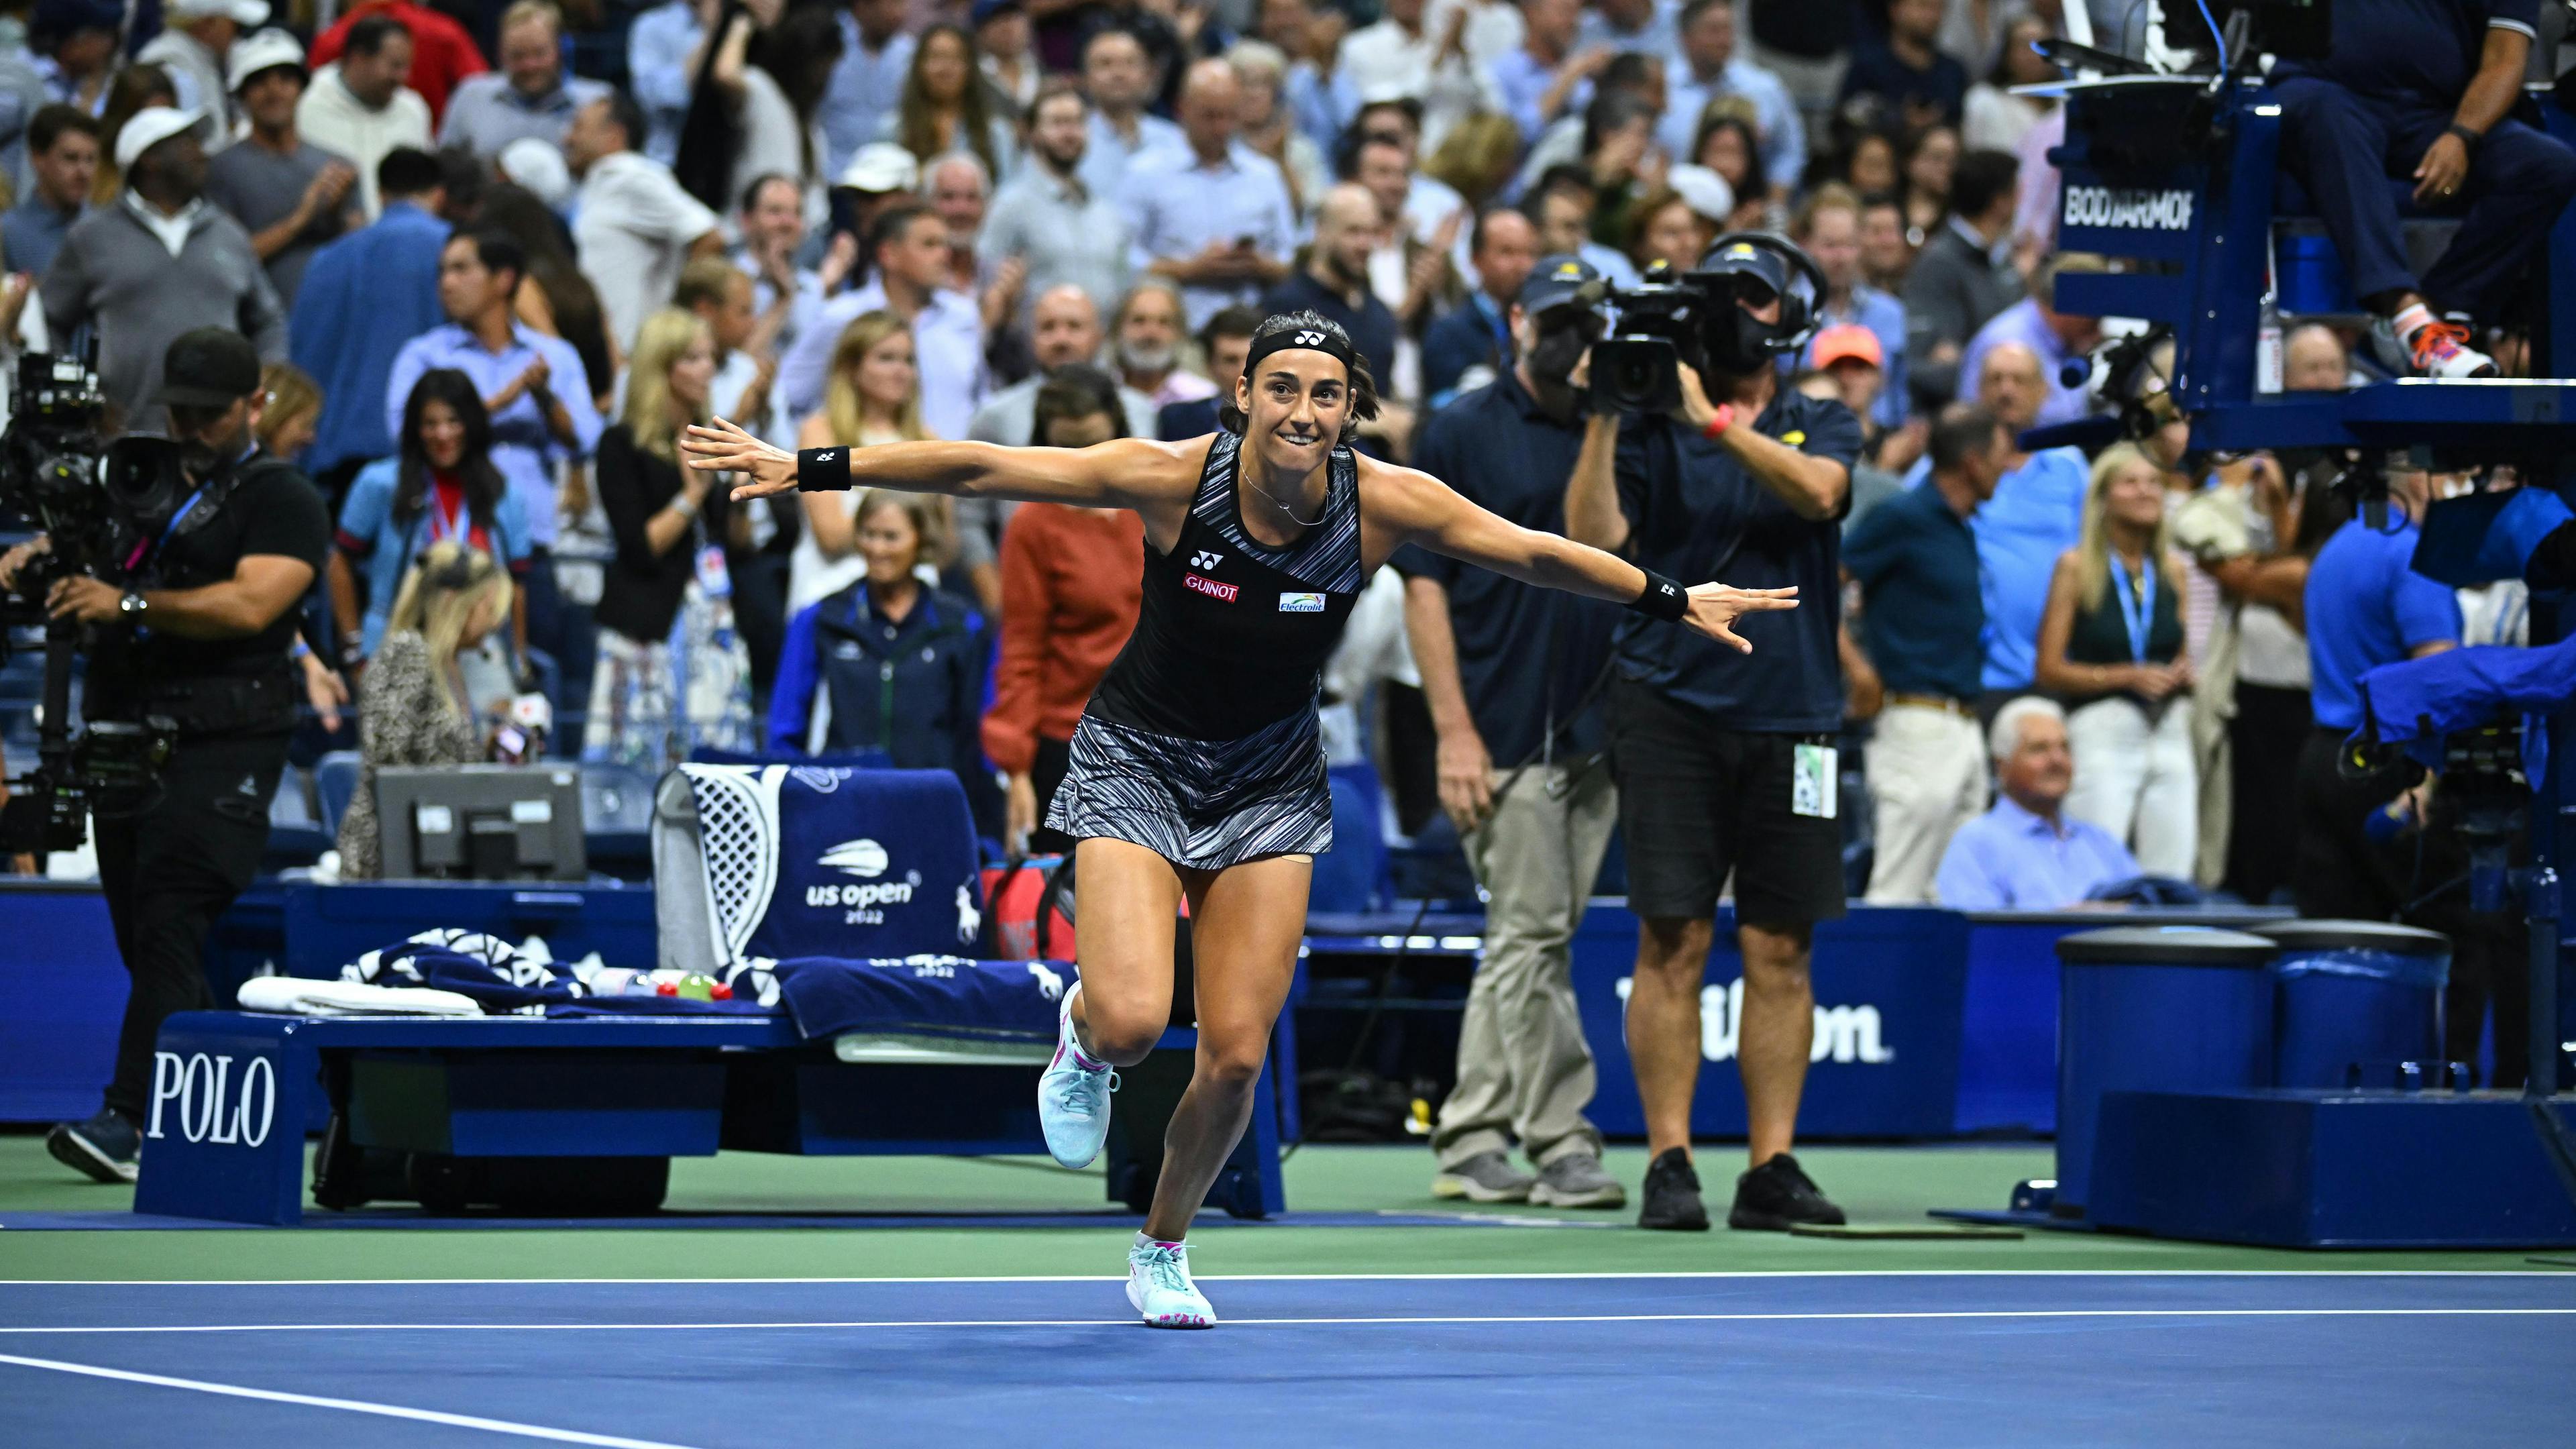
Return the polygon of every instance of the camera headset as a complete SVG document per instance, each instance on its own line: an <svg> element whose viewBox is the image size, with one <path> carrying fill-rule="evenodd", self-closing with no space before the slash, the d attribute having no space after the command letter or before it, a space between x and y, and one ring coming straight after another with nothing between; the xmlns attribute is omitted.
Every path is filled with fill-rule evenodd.
<svg viewBox="0 0 2576 1449"><path fill-rule="evenodd" d="M1754 373L1775 358L1802 349L1819 326L1818 310L1828 288L1818 263L1786 237L1766 231L1739 231L1719 236L1686 279L1727 306L1702 313L1705 359L1711 371L1738 376ZM1736 303L1743 299L1750 283L1779 298L1779 322L1765 324ZM1807 280L1809 291L1803 298L1791 288L1799 276Z"/></svg>

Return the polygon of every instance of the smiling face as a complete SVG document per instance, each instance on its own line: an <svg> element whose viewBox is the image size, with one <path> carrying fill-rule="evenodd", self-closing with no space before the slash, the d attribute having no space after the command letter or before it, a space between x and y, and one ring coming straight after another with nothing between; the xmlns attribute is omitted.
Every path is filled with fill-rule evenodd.
<svg viewBox="0 0 2576 1449"><path fill-rule="evenodd" d="M514 91L530 98L550 96L560 81L561 39L551 22L539 15L528 15L506 27L500 35L499 54L500 67Z"/></svg>
<svg viewBox="0 0 2576 1449"><path fill-rule="evenodd" d="M239 91L240 100L255 126L274 132L292 124L297 104L306 88L302 71L292 66L273 66L248 78Z"/></svg>
<svg viewBox="0 0 2576 1449"><path fill-rule="evenodd" d="M696 413L709 405L711 384L717 367L713 340L708 330L702 326L688 348L672 362L666 379L672 398L685 409Z"/></svg>
<svg viewBox="0 0 2576 1449"><path fill-rule="evenodd" d="M447 472L459 466L466 446L467 429L456 409L445 401L432 400L425 403L421 411L420 440L423 455L434 469Z"/></svg>
<svg viewBox="0 0 2576 1449"><path fill-rule="evenodd" d="M856 380L857 390L864 399L888 411L900 409L912 396L917 382L917 369L913 339L908 331L898 331L890 334L863 354L858 366Z"/></svg>
<svg viewBox="0 0 2576 1449"><path fill-rule="evenodd" d="M880 590L910 581L921 552L921 538L907 511L897 503L881 502L867 509L858 520L857 548L865 561L868 586Z"/></svg>
<svg viewBox="0 0 2576 1449"><path fill-rule="evenodd" d="M1351 392L1344 364L1326 352L1300 348L1282 348L1263 357L1255 370L1237 381L1236 404L1245 416L1244 443L1274 475L1299 476L1324 464L1351 411Z"/></svg>
<svg viewBox="0 0 2576 1449"><path fill-rule="evenodd" d="M2161 524L2164 507L2164 485L2161 471L2151 462L2139 458L2119 468L2105 482L2103 503L2107 517L2125 524L2136 530L2151 533Z"/></svg>

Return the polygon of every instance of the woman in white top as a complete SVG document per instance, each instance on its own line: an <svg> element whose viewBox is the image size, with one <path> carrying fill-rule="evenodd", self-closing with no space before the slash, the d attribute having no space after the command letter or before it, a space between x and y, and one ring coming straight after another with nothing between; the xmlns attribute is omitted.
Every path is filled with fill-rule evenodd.
<svg viewBox="0 0 2576 1449"><path fill-rule="evenodd" d="M921 421L918 371L912 336L904 321L881 309L860 315L843 331L832 355L823 408L803 421L797 440L798 449L842 445L858 448L931 437ZM787 610L789 617L858 580L865 572L865 561L858 552L854 519L859 490L803 494L806 526L791 556Z"/></svg>
<svg viewBox="0 0 2576 1449"><path fill-rule="evenodd" d="M1967 149L2017 153L2026 132L2058 104L2055 100L2011 95L2011 87L2039 84L2059 79L2058 69L2030 47L2053 33L2047 24L2035 16L2023 15L2008 24L2001 50L1989 75L1968 90L1964 103L1963 144Z"/></svg>

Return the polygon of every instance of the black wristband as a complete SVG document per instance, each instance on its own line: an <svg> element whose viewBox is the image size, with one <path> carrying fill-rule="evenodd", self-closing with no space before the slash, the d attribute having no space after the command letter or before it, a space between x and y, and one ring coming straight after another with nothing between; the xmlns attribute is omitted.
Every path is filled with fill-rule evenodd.
<svg viewBox="0 0 2576 1449"><path fill-rule="evenodd" d="M2484 138L2483 134L2463 124L2455 122L2446 128L2446 133L2461 140L2465 148L2473 154L2477 151Z"/></svg>
<svg viewBox="0 0 2576 1449"><path fill-rule="evenodd" d="M1627 605L1631 610L1668 622L1680 622L1687 616L1689 602L1688 593L1680 584L1649 569L1641 569L1647 582L1640 596Z"/></svg>
<svg viewBox="0 0 2576 1449"><path fill-rule="evenodd" d="M797 454L797 489L801 492L846 491L852 486L849 449L835 446L800 450Z"/></svg>

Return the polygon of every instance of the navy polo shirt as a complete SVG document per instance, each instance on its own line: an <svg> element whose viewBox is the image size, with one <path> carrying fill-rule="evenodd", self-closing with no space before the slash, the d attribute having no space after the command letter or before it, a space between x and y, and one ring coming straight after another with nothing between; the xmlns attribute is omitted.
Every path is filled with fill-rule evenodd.
<svg viewBox="0 0 2576 1449"><path fill-rule="evenodd" d="M2275 67L2274 78L2303 74L2332 80L2361 95L2450 111L2457 105L2478 65L2487 30L2504 27L2535 38L2539 0L2348 0L2335 11L2331 51L2320 61L2283 61Z"/></svg>
<svg viewBox="0 0 2576 1449"><path fill-rule="evenodd" d="M1984 618L1976 537L1932 481L1878 504L1841 542L1841 566L1861 584L1865 600L1863 643L1888 692L1934 695L1960 701L1974 701L1981 689Z"/></svg>
<svg viewBox="0 0 2576 1449"><path fill-rule="evenodd" d="M1838 519L1808 520L1759 483L1719 445L1666 415L1625 424L1615 466L1621 506L1631 527L1629 554L1643 566L1688 586L1713 580L1744 588L1797 586L1801 603L1797 610L1748 616L1735 628L1755 649L1749 657L1676 623L1624 612L1613 641L1622 673L1739 731L1809 734L1839 731L1844 712L1837 646L1840 580ZM1842 403L1782 389L1753 425L1761 433L1850 468L1862 447L1861 423Z"/></svg>
<svg viewBox="0 0 2576 1449"><path fill-rule="evenodd" d="M1396 318L1385 303L1363 287L1360 306L1354 307L1343 294L1333 291L1304 270L1298 270L1274 287L1262 303L1266 313L1274 315L1308 309L1342 327L1367 365L1381 395L1387 395L1397 350L1399 330Z"/></svg>
<svg viewBox="0 0 2576 1449"><path fill-rule="evenodd" d="M1461 683L1472 718L1497 768L1508 769L1539 754L1554 725L1580 710L1555 736L1555 758L1596 753L1602 746L1601 711L1595 685L1609 656L1610 636L1623 610L1617 605L1559 590L1535 587L1408 545L1389 561L1404 576L1431 579L1447 588ZM1430 419L1413 462L1486 510L1523 527L1563 536L1565 490L1582 440L1582 422L1560 423L1542 411L1514 372L1506 372L1490 385L1469 391Z"/></svg>
<svg viewBox="0 0 2576 1449"><path fill-rule="evenodd" d="M2358 679L2371 668L2404 661L2425 643L2460 641L2463 623L2456 595L2448 588L2412 571L2411 561L2419 533L2411 523L2384 533L2358 517L2345 523L2319 552L2309 571L2304 594L2314 720L2319 726L2349 732L2362 722Z"/></svg>

